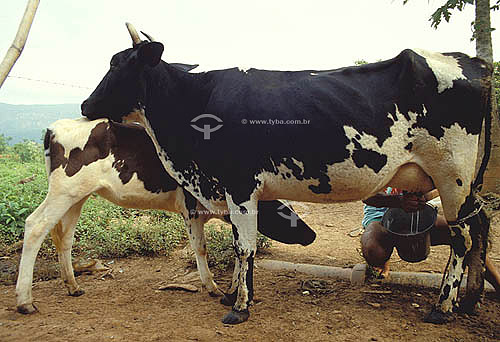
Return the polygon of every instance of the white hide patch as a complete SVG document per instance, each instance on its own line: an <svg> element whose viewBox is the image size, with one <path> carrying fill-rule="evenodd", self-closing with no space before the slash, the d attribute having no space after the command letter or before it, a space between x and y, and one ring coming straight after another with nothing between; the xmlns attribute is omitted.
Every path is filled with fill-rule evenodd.
<svg viewBox="0 0 500 342"><path fill-rule="evenodd" d="M112 166L115 161L113 154L107 157L83 166L75 175L68 177L63 168L58 168L51 173L49 179L49 190L53 197L63 197L62 194L71 196L76 203L88 195L94 192L111 202L123 207L142 209L161 209L171 211L176 211L176 191L153 193L145 189L143 182L137 178L137 174L135 172L127 184L123 184L119 176L119 172ZM70 135L67 131L65 135Z"/></svg>
<svg viewBox="0 0 500 342"><path fill-rule="evenodd" d="M92 129L96 127L99 123L108 122L108 119L99 119L91 121L85 118L80 118L76 119L62 119L55 122L49 126L49 130L53 131L55 136L54 141L64 146L64 154L65 158L69 158L70 151L76 148L83 150L88 140Z"/></svg>
<svg viewBox="0 0 500 342"><path fill-rule="evenodd" d="M361 168L356 167L351 158L341 163L329 166L328 173L333 175L334 179L341 179L345 180L345 191L353 191L353 189L363 189L363 193L361 197L365 198L375 194L386 186L401 166L408 163L415 162L411 153L403 148L411 141L413 142L418 139L407 137L408 127L416 122L417 113L409 112L409 121L400 113L396 104L395 107L395 115L398 119L390 128L391 136L385 140L381 147L377 142L377 137L366 133L360 132L349 126L344 126L345 135L351 140L347 147L352 157L355 147L352 141L359 134L359 139L355 139L365 148L387 156L387 163L377 174L370 168L366 165ZM424 129L419 128L411 130L414 136L425 135L425 139L429 139L428 132ZM424 114L427 112L424 107Z"/></svg>
<svg viewBox="0 0 500 342"><path fill-rule="evenodd" d="M427 63L432 70L435 75L438 82L438 93L442 93L444 91L453 87L453 81L460 79L466 79L462 72L457 60L451 56L446 56L440 53L435 52L431 52L420 49L415 49L414 51L421 56L425 58Z"/></svg>

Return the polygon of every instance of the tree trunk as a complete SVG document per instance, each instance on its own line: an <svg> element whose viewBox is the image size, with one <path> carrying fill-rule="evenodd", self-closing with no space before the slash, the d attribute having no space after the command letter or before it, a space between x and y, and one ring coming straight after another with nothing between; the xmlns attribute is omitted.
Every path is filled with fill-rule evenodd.
<svg viewBox="0 0 500 342"><path fill-rule="evenodd" d="M491 191L500 195L500 121L494 89L492 84L492 115L491 132L492 148L489 163L485 173L483 187L483 193ZM491 34L490 7L490 0L475 0L475 24L476 52L477 56L493 64L493 55ZM484 139L484 134L481 135Z"/></svg>
<svg viewBox="0 0 500 342"><path fill-rule="evenodd" d="M15 38L13 43L5 55L4 59L0 65L0 89L3 84L10 71L19 57L23 49L26 42L29 31L36 11L40 0L29 0L23 17L19 26L18 31Z"/></svg>

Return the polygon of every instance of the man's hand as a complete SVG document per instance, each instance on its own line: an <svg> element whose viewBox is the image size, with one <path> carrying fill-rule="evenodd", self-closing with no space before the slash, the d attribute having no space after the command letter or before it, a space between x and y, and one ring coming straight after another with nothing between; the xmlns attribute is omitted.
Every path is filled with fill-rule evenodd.
<svg viewBox="0 0 500 342"><path fill-rule="evenodd" d="M423 209L426 202L424 197L422 195L418 195L411 193L404 193L400 198L400 204L402 209L407 212L414 212L418 210Z"/></svg>

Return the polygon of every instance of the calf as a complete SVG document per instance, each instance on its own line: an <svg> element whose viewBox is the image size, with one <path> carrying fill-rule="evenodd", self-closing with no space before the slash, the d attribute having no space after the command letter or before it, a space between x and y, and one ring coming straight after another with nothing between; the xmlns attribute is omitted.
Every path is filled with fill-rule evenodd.
<svg viewBox="0 0 500 342"><path fill-rule="evenodd" d="M49 231L55 244L61 266L61 276L71 296L79 296L84 293L75 280L71 259L71 250L75 227L84 204L91 194L95 193L122 207L145 209L158 209L179 213L183 216L190 243L195 253L197 265L202 283L211 296L220 293L207 264L204 225L212 217L223 219L225 212L211 213L203 207L187 192L182 189L164 170L157 156L152 143L142 127L135 125L114 124L106 119L91 121L82 118L77 120L60 120L52 124L45 135L44 144L49 187L47 196L43 202L26 220L24 243L16 290L18 312L30 313L35 311L32 301L31 288L34 262L42 241ZM267 236L286 243L299 243L306 245L314 241L315 233L299 219L293 239L289 238L290 223L285 217L296 214L281 202L261 202L259 207L260 231ZM280 229L288 230L285 235Z"/></svg>
<svg viewBox="0 0 500 342"><path fill-rule="evenodd" d="M240 323L248 319L253 295L252 275L256 246L257 217L255 213L259 200L285 199L314 202L340 202L366 199L387 186L397 187L412 192L426 192L436 187L441 195L444 213L452 232L452 261L444 279L438 303L426 320L437 323L446 322L457 305L458 286L466 268L466 257L472 249L478 250L478 232L489 227L484 211L475 199L490 154L491 90L491 64L461 53L436 53L419 50L404 50L394 58L376 63L333 70L276 71L227 69L195 74L181 72L160 60L165 46L158 42L141 40L133 27L128 25L134 46L114 55L107 74L82 106L82 114L92 119L104 116L116 121L134 117L148 130L167 172L208 209L229 209L240 271L233 294L234 307L223 319L223 323ZM485 128L485 146L478 173L475 168L479 137L483 124ZM478 292L466 300L468 306L479 298ZM484 267L485 247L481 253Z"/></svg>

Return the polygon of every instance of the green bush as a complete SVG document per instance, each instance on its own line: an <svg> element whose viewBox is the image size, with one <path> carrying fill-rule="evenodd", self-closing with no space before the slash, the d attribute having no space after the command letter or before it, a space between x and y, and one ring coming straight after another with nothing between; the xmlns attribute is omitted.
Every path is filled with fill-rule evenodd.
<svg viewBox="0 0 500 342"><path fill-rule="evenodd" d="M13 138L9 137L4 136L6 135L0 134L0 153L2 154L7 152L9 148L9 144L8 144L11 139Z"/></svg>
<svg viewBox="0 0 500 342"><path fill-rule="evenodd" d="M179 215L156 210L138 210L121 208L99 197L89 199L83 209L83 213L77 226L75 237L75 252L81 255L97 257L125 257L131 255L167 255L185 239L185 233L184 222Z"/></svg>
<svg viewBox="0 0 500 342"><path fill-rule="evenodd" d="M23 163L36 162L43 162L44 159L43 148L41 144L29 140L25 140L22 142L16 144L9 148L14 154L18 156Z"/></svg>
<svg viewBox="0 0 500 342"><path fill-rule="evenodd" d="M207 250L209 266L214 267L219 270L224 271L228 269L234 265L235 254L233 249L232 238L232 231L228 226L218 225L220 226L211 225L207 225L205 229L205 233L207 240ZM257 237L257 250L268 248L271 246L271 240L258 232Z"/></svg>
<svg viewBox="0 0 500 342"><path fill-rule="evenodd" d="M22 238L25 220L37 207L43 200L47 192L47 182L45 174L45 166L41 163L21 163L14 159L0 159L0 242L8 244L15 242ZM20 180L34 176L33 180L24 184L18 184Z"/></svg>

